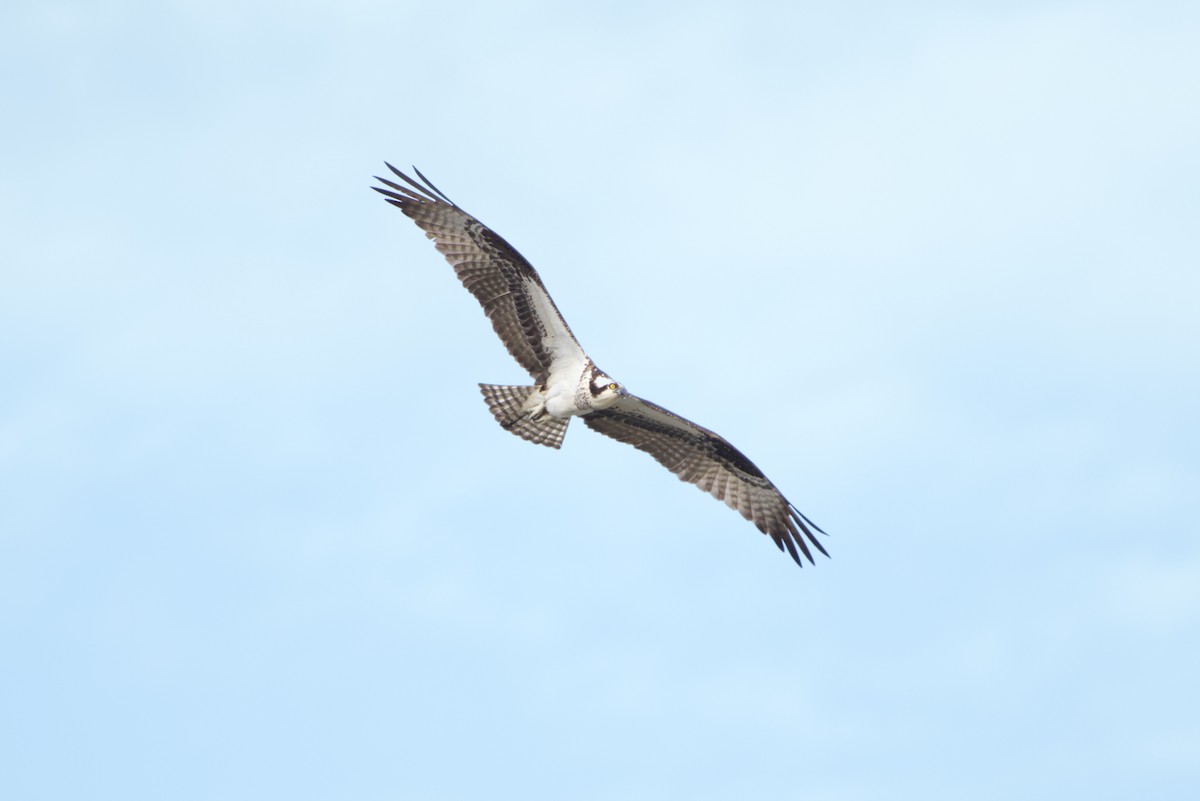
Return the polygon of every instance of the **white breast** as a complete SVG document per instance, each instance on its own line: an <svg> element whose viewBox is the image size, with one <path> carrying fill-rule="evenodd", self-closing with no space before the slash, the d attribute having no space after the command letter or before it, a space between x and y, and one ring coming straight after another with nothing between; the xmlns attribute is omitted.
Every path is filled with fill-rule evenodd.
<svg viewBox="0 0 1200 801"><path fill-rule="evenodd" d="M589 362L586 357L578 358L568 357L557 359L553 364L546 388L545 408L553 417L564 418L580 413L575 404L576 391L584 379L584 373L589 367Z"/></svg>

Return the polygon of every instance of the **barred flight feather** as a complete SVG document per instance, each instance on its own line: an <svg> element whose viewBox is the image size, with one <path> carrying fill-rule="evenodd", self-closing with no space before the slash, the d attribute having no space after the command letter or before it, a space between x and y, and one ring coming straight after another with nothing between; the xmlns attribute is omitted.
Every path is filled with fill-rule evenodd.
<svg viewBox="0 0 1200 801"><path fill-rule="evenodd" d="M827 556L827 552L813 532L824 532L796 509L749 459L720 436L657 405L628 394L607 408L583 416L584 423L596 431L648 453L684 481L694 484L737 511L771 539L781 551L786 550L797 563L802 565L800 553L811 563L813 559L808 543Z"/></svg>
<svg viewBox="0 0 1200 801"><path fill-rule="evenodd" d="M388 168L408 186L376 176L387 188L372 187L421 227L452 266L463 285L480 303L499 337L513 357L540 384L547 380L556 349L577 352L581 360L585 355L542 284L535 270L519 252L478 220L455 205L417 170L422 185L387 163ZM543 320L533 311L536 304L553 310L553 320Z"/></svg>

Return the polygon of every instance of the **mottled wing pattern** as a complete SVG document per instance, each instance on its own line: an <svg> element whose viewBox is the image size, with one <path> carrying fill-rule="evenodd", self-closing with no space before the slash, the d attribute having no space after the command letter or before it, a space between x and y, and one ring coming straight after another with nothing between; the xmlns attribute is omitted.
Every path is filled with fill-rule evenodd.
<svg viewBox="0 0 1200 801"><path fill-rule="evenodd" d="M465 287L477 298L509 352L539 384L546 382L553 361L562 355L583 360L584 354L530 263L501 237L453 203L418 171L421 184L387 163L388 168L407 186L376 176L387 188L373 187L422 228L451 265Z"/></svg>
<svg viewBox="0 0 1200 801"><path fill-rule="evenodd" d="M612 406L583 416L584 422L594 430L648 453L682 480L696 485L739 512L773 540L782 552L785 548L798 564L802 564L797 548L811 563L813 559L804 537L821 553L828 554L812 532L824 532L795 508L750 460L720 436L644 399L629 394Z"/></svg>

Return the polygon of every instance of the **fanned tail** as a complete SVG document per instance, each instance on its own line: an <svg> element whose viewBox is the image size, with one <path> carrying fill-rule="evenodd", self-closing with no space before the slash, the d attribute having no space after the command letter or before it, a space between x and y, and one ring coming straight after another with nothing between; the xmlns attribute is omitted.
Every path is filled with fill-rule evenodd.
<svg viewBox="0 0 1200 801"><path fill-rule="evenodd" d="M570 418L559 419L542 412L537 416L523 407L537 387L533 386L512 386L479 384L481 391L493 415L503 428L531 442L559 449L564 438Z"/></svg>

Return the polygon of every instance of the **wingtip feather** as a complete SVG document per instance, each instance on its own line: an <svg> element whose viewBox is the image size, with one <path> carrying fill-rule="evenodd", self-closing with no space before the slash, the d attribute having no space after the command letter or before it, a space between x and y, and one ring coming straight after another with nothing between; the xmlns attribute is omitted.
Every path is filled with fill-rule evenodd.
<svg viewBox="0 0 1200 801"><path fill-rule="evenodd" d="M802 548L804 547L800 532L807 537L808 541L818 550L828 558L831 556L813 532L814 530L828 536L823 530L804 515L795 507L789 504L789 517L787 522L789 527L801 541ZM807 548L804 549L807 555ZM810 561L813 561L810 554ZM799 531L795 531L798 526Z"/></svg>

